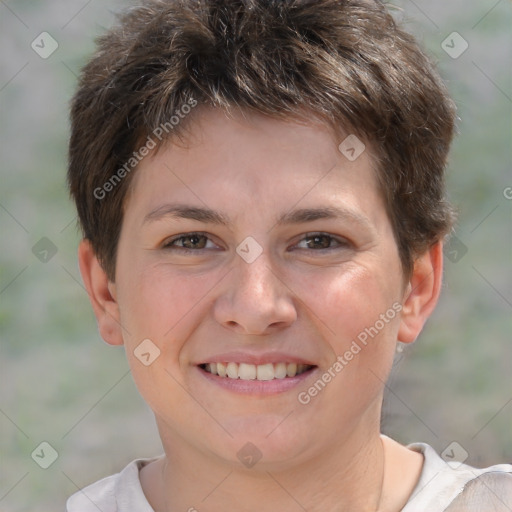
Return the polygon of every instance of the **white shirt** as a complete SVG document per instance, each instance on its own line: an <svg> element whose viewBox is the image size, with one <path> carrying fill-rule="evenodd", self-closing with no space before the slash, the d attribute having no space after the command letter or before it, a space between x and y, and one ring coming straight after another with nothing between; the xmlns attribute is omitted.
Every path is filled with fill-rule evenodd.
<svg viewBox="0 0 512 512"><path fill-rule="evenodd" d="M481 475L491 473L509 474L511 483L506 484L512 486L512 464L502 464L480 469L463 464L457 467L452 467L439 456L432 447L424 443L413 443L408 448L423 454L424 462L420 478L407 503L401 512L443 512L462 491L466 485ZM67 512L129 512L154 512L143 492L139 476L140 469L156 459L135 459L119 473L105 478L85 488L71 496L67 502Z"/></svg>

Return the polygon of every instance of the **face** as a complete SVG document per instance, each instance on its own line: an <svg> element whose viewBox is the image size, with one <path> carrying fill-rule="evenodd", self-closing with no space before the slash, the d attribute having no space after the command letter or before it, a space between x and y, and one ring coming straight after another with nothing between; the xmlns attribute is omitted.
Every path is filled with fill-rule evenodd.
<svg viewBox="0 0 512 512"><path fill-rule="evenodd" d="M127 201L118 249L115 283L108 283L118 323L103 337L124 344L135 382L155 414L165 444L185 446L215 460L238 462L237 452L249 442L246 451L263 454L260 464L286 466L330 450L359 431L378 429L382 391L391 366L402 321L401 306L408 283L404 281L397 247L376 179L369 147L353 162L338 150L340 142L325 125L276 120L253 114L229 118L220 111L204 109L193 122L185 145L169 144L140 163Z"/></svg>

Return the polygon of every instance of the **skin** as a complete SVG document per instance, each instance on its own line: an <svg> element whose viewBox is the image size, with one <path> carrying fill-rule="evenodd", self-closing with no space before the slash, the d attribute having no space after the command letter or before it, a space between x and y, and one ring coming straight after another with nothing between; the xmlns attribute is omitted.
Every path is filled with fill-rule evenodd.
<svg viewBox="0 0 512 512"><path fill-rule="evenodd" d="M95 312L102 337L112 345L124 344L136 386L154 412L166 455L141 470L142 487L154 510L189 510L220 512L234 506L241 511L299 510L318 511L398 511L404 506L421 472L424 457L379 434L381 401L398 341L413 343L438 301L442 271L441 242L416 259L411 278L404 278L391 226L377 184L370 146L352 163L337 149L342 139L321 123L277 120L255 114L226 114L218 110L202 108L190 123L186 144L170 142L139 164L127 201L118 249L115 283L109 281L86 239L79 247L80 268ZM317 367L299 387L275 395L244 395L226 390L204 378L196 364L233 350L253 353L286 352L308 360ZM372 325L397 302L404 308L305 406L297 401L298 392L307 390L346 351L361 332ZM165 216L144 223L146 215L166 203L179 203L221 211L231 223L227 226ZM294 224L276 225L276 218L297 208L322 208L327 206L342 207L354 215ZM147 367L134 356L135 348L147 337L160 349L160 356ZM235 250L248 235L254 238L264 251L253 263L246 263ZM236 454L247 442L254 444L263 456L251 469L243 466ZM200 230L208 239L184 239L166 247L172 237ZM333 239L313 239L311 233L328 233ZM196 251L183 254L183 245Z"/></svg>

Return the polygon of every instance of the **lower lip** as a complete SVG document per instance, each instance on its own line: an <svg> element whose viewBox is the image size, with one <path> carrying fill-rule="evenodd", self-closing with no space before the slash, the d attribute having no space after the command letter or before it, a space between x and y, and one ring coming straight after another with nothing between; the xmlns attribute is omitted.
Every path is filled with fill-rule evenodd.
<svg viewBox="0 0 512 512"><path fill-rule="evenodd" d="M275 379L266 381L252 380L234 379L226 377L222 377L210 373L196 366L201 375L213 383L223 388L236 393L258 395L271 395L285 392L301 384L313 374L318 367L315 367L300 374L293 377L286 377L282 379Z"/></svg>

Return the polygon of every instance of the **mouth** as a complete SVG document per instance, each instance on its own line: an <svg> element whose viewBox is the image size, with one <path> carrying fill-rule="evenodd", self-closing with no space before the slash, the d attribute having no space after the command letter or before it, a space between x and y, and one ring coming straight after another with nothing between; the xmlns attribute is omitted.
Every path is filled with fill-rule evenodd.
<svg viewBox="0 0 512 512"><path fill-rule="evenodd" d="M314 370L316 366L305 364L299 364L291 362L284 362L261 364L258 365L246 363L226 362L212 362L212 363L199 364L199 368L205 372L224 379L239 380L245 380L266 381L290 379Z"/></svg>

